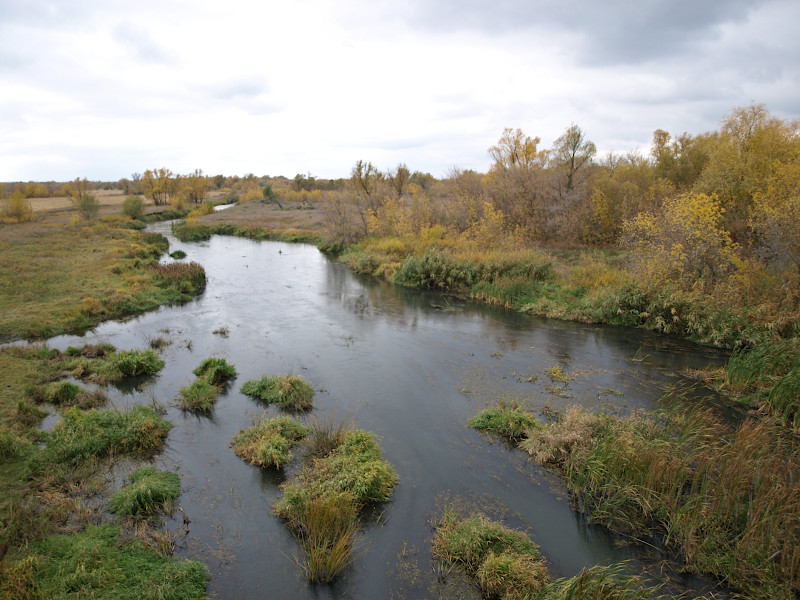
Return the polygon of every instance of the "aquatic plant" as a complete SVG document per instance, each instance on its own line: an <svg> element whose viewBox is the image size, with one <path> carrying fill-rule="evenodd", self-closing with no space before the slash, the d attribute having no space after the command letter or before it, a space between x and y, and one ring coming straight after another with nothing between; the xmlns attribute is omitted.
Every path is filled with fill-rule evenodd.
<svg viewBox="0 0 800 600"><path fill-rule="evenodd" d="M132 472L129 476L129 484L114 493L109 503L109 511L115 513L127 516L150 516L160 509L170 514L174 502L180 496L180 479L177 474L165 471L160 471L152 467L142 467Z"/></svg>
<svg viewBox="0 0 800 600"><path fill-rule="evenodd" d="M597 566L585 569L573 577L557 579L547 583L536 598L538 600L658 600L667 598L658 593L658 587L649 586L642 576L628 573L628 567L623 563L617 563L606 566Z"/></svg>
<svg viewBox="0 0 800 600"><path fill-rule="evenodd" d="M281 416L265 420L248 428L240 430L231 443L235 453L242 458L252 464L264 467L272 466L280 468L289 461L291 457L290 448L295 445L309 433L310 429L287 416Z"/></svg>
<svg viewBox="0 0 800 600"><path fill-rule="evenodd" d="M468 423L473 428L498 435L511 440L517 440L525 436L528 430L534 429L540 426L534 415L526 411L515 402L509 402L505 400L501 400L496 407L485 409L470 419Z"/></svg>
<svg viewBox="0 0 800 600"><path fill-rule="evenodd" d="M180 388L179 393L181 398L180 403L180 407L184 410L191 410L206 413L211 412L218 395L219 391L218 387L201 378L196 378L190 385Z"/></svg>
<svg viewBox="0 0 800 600"><path fill-rule="evenodd" d="M312 400L314 393L313 388L301 378L292 374L282 376L265 376L258 380L247 381L241 388L242 393L267 403L273 403L287 410L300 411L307 410L312 407Z"/></svg>
<svg viewBox="0 0 800 600"><path fill-rule="evenodd" d="M529 598L541 591L550 578L538 547L524 533L513 530L482 515L478 514L462 519L451 509L447 509L437 525L432 547L433 556L447 563L462 565L467 574L473 577L483 593L490 597L499 597L511 599Z"/></svg>
<svg viewBox="0 0 800 600"><path fill-rule="evenodd" d="M283 497L275 506L276 513L284 518L301 543L305 557L304 567L311 581L332 581L351 561L353 539L357 530L357 516L362 506L368 503L382 502L388 500L397 481L397 473L383 458L380 448L372 435L359 429L349 432L327 455L314 458L289 482L283 485Z"/></svg>
<svg viewBox="0 0 800 600"><path fill-rule="evenodd" d="M202 378L209 383L218 387L238 375L234 367L221 358L207 358L192 372L197 376Z"/></svg>

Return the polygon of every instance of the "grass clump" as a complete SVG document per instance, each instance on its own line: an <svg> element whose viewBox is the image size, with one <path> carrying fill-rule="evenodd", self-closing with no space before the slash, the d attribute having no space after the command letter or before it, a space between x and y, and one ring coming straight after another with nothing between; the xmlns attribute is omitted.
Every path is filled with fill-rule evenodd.
<svg viewBox="0 0 800 600"><path fill-rule="evenodd" d="M526 436L528 431L540 427L540 425L534 416L524 410L515 402L501 401L496 407L486 409L470 419L468 424L475 429L495 434L511 440L518 440Z"/></svg>
<svg viewBox="0 0 800 600"><path fill-rule="evenodd" d="M176 250L171 253L168 255L172 258L176 260L184 259L187 255L185 251L181 250Z"/></svg>
<svg viewBox="0 0 800 600"><path fill-rule="evenodd" d="M61 381L42 385L29 386L26 391L29 397L37 402L46 402L61 407L76 407L85 409L98 407L106 403L107 399L105 394L101 391L91 392L71 382Z"/></svg>
<svg viewBox="0 0 800 600"><path fill-rule="evenodd" d="M265 376L258 380L251 380L242 385L241 392L266 403L273 403L286 410L299 411L304 411L311 408L314 391L312 387L301 378L292 374L282 376Z"/></svg>
<svg viewBox="0 0 800 600"><path fill-rule="evenodd" d="M63 464L76 464L93 457L101 458L113 454L133 454L149 456L161 448L172 425L163 419L151 407L139 406L127 412L112 410L96 410L84 411L74 408L69 409L64 413L61 421L52 430L46 441L44 459L49 462Z"/></svg>
<svg viewBox="0 0 800 600"><path fill-rule="evenodd" d="M286 464L291 458L290 448L295 445L309 433L310 429L287 416L278 417L264 420L260 423L240 431L234 438L231 444L236 454L252 464L262 467L272 466L279 468Z"/></svg>
<svg viewBox="0 0 800 600"><path fill-rule="evenodd" d="M510 529L479 514L463 519L459 518L454 511L448 509L437 526L431 549L435 557L447 563L461 565L469 576L474 578L483 593L488 597L515 599L529 598L540 592L550 578L538 547L524 533Z"/></svg>
<svg viewBox="0 0 800 600"><path fill-rule="evenodd" d="M198 376L193 383L180 389L181 401L181 409L208 413L212 410L218 394L225 383L237 375L236 369L222 358L207 358L193 372Z"/></svg>
<svg viewBox="0 0 800 600"><path fill-rule="evenodd" d="M164 471L159 471L152 467L142 467L132 472L129 477L129 485L122 488L114 493L109 504L109 511L115 513L126 516L137 517L141 516L146 517L151 516L160 509L170 514L173 504L180 494L180 479L177 474Z"/></svg>
<svg viewBox="0 0 800 600"><path fill-rule="evenodd" d="M380 448L370 433L355 429L343 436L340 443L324 456L310 455L309 461L293 480L283 486L283 497L275 507L276 512L284 519L300 541L305 557L303 565L310 581L333 581L352 560L353 543L358 527L357 517L364 504L387 501L398 479L394 470L383 458Z"/></svg>
<svg viewBox="0 0 800 600"><path fill-rule="evenodd" d="M193 371L195 375L204 379L209 383L216 386L220 386L237 375L235 368L227 363L225 359L217 358L209 358L205 360Z"/></svg>
<svg viewBox="0 0 800 600"><path fill-rule="evenodd" d="M3 566L4 577L0 577L0 594L5 598L45 598L55 600L64 600L74 598L113 598L117 600L138 600L142 598L165 600L199 600L205 597L205 591L209 575L204 565L196 561L175 559L161 554L137 541L126 541L121 538L119 528L108 524L91 527L73 534L52 536L32 548L30 553L8 566Z"/></svg>
<svg viewBox="0 0 800 600"><path fill-rule="evenodd" d="M197 378L188 386L182 387L179 392L181 398L180 403L180 407L184 410L189 410L206 413L210 413L216 401L219 391L218 387L201 378Z"/></svg>
<svg viewBox="0 0 800 600"><path fill-rule="evenodd" d="M0 425L0 460L13 459L20 458L28 455L33 448L33 444L27 439L21 436L5 425Z"/></svg>
<svg viewBox="0 0 800 600"><path fill-rule="evenodd" d="M105 352L95 357L88 357L84 354L65 361L61 367L65 370L69 370L73 376L83 379L90 379L100 384L116 383L128 377L149 376L155 375L164 367L165 363L153 349L112 352Z"/></svg>

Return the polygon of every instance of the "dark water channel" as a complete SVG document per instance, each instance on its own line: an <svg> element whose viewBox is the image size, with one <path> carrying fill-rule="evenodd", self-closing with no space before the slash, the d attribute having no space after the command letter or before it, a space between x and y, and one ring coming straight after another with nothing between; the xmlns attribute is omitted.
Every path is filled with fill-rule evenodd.
<svg viewBox="0 0 800 600"><path fill-rule="evenodd" d="M52 348L106 341L121 349L144 348L155 337L172 342L160 352L167 365L158 378L108 392L113 406L157 402L167 406L167 417L174 425L166 450L155 462L179 472L184 490L179 503L190 522L179 553L205 561L212 573L208 594L221 598L401 598L470 597L469 592L440 582L430 556L431 520L449 497L527 531L542 548L553 577L574 575L583 567L622 560L649 561L643 549L627 546L571 511L558 476L528 462L525 454L467 428L467 419L505 394L539 411L546 407L557 411L574 404L625 413L637 408L652 408L666 387L681 381L681 369L722 363L722 357L706 350L636 330L593 327L531 318L482 305L357 277L310 246L217 237L203 243L181 244L169 235L173 250L179 247L206 269L208 284L203 296L184 306L163 308L129 321L105 323L82 338L64 336L50 340ZM302 376L317 389L313 414L322 420L345 419L377 435L387 458L401 479L391 501L367 518L354 564L335 585L308 585L295 561L299 548L282 521L271 513L285 475L252 467L234 455L228 445L235 434L265 413L263 408L238 390L246 380L289 371ZM220 397L211 416L199 416L176 409L178 390L193 380L192 369L208 356L222 357L234 364L240 375ZM556 365L575 378L566 385L551 382L545 372ZM177 511L167 525L176 532L184 520ZM156 228L168 235L168 223Z"/></svg>

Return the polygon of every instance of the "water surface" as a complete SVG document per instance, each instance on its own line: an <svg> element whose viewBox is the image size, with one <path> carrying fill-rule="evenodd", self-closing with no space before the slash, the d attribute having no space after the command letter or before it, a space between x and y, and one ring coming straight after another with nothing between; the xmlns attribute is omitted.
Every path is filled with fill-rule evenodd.
<svg viewBox="0 0 800 600"><path fill-rule="evenodd" d="M155 402L167 406L167 417L175 426L157 463L179 472L184 490L179 503L189 523L178 553L207 562L212 574L208 594L221 598L422 598L447 596L430 556L431 522L448 498L485 512L529 533L542 548L553 576L572 576L586 566L624 560L648 560L642 550L621 544L601 528L590 526L570 509L560 477L528 462L525 454L467 428L468 418L505 395L536 410L561 411L573 403L617 413L652 408L666 388L682 381L681 370L722 363L723 357L712 351L638 330L580 325L534 318L434 293L398 287L351 273L310 246L217 237L202 243L180 243L170 236L171 250L180 248L207 270L206 292L189 304L162 308L132 320L106 323L83 337L63 336L49 341L54 348L106 341L121 349L142 348L158 337L171 341L160 353L167 365L158 378L131 383L108 394L114 407ZM299 546L270 508L280 497L279 484L290 474L255 468L234 455L228 444L236 433L264 414L264 408L238 391L245 381L277 373L294 373L306 379L317 391L313 416L322 419L349 419L358 427L375 433L401 480L391 500L367 517L355 563L335 585L309 585L295 562ZM208 356L224 357L240 374L220 397L210 417L183 412L176 407L177 390L193 381L192 369ZM574 378L567 385L549 380L545 372L556 365ZM167 524L174 532L182 527L184 515L177 513ZM464 590L454 590L449 597L463 597ZM155 228L168 235L168 223Z"/></svg>

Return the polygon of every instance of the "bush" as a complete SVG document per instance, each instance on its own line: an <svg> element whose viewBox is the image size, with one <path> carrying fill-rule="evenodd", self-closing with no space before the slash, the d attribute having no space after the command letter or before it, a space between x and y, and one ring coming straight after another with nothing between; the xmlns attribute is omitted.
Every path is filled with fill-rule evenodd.
<svg viewBox="0 0 800 600"><path fill-rule="evenodd" d="M93 194L84 193L84 194L79 195L76 202L78 211L83 219L93 221L96 217L99 210L99 202Z"/></svg>
<svg viewBox="0 0 800 600"><path fill-rule="evenodd" d="M129 485L113 493L109 506L109 512L130 516L150 516L160 509L168 513L172 512L172 506L174 502L180 495L180 479L177 474L163 471L159 471L152 467L142 467L132 472L129 477Z"/></svg>
<svg viewBox="0 0 800 600"><path fill-rule="evenodd" d="M122 214L129 216L132 220L141 220L144 215L144 201L141 196L133 195L129 195L124 199L122 206Z"/></svg>
<svg viewBox="0 0 800 600"><path fill-rule="evenodd" d="M314 393L313 388L298 376L290 374L283 376L265 376L258 380L251 380L245 383L241 389L242 393L267 403L273 403L287 410L300 411L307 410L312 407L312 400Z"/></svg>

